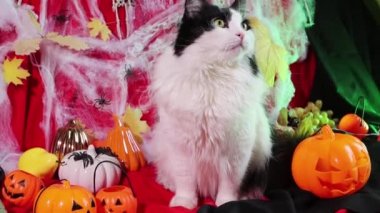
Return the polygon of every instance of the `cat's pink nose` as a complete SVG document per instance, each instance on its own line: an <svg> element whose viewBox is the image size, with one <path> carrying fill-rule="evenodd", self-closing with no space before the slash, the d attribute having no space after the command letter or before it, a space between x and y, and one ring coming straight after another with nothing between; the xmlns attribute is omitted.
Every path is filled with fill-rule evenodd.
<svg viewBox="0 0 380 213"><path fill-rule="evenodd" d="M241 39L242 41L244 37L244 34L241 32L236 33L237 36Z"/></svg>

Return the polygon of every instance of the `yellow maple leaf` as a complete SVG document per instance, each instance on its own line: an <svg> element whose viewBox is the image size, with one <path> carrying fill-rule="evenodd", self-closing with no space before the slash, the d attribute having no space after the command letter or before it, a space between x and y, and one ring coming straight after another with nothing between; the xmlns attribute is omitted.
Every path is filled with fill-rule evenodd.
<svg viewBox="0 0 380 213"><path fill-rule="evenodd" d="M281 46L275 43L273 40L268 27L262 22L258 18L252 17L249 20L250 25L254 30L256 38L255 47L255 56L258 68L262 73L267 83L270 87L273 87L276 75L278 75L280 79L284 80L289 71L287 59L287 51Z"/></svg>
<svg viewBox="0 0 380 213"><path fill-rule="evenodd" d="M19 66L23 63L23 59L19 59L15 58L11 60L10 60L7 58L6 58L2 65L4 79L7 84L12 83L16 85L21 84L23 84L21 80L19 79L25 79L30 76L30 75L27 70L24 69Z"/></svg>
<svg viewBox="0 0 380 213"><path fill-rule="evenodd" d="M71 49L79 51L88 49L90 47L84 41L76 37L72 36L62 36L55 32L49 32L45 37L46 39L56 43L60 45L61 46L67 47Z"/></svg>
<svg viewBox="0 0 380 213"><path fill-rule="evenodd" d="M90 22L87 25L90 31L90 36L95 38L96 37L100 34L100 38L104 41L106 41L110 39L111 32L107 26L107 25L103 23L103 22L98 19L96 19L92 18Z"/></svg>
<svg viewBox="0 0 380 213"><path fill-rule="evenodd" d="M142 113L141 109L135 108L128 106L124 114L123 118L123 122L128 126L135 137L135 138L140 144L142 141L142 135L140 134L147 132L149 129L149 127L146 122L141 120L142 114Z"/></svg>
<svg viewBox="0 0 380 213"><path fill-rule="evenodd" d="M32 53L34 53L40 49L40 44L42 40L42 38L35 38L31 39L17 40L14 44L14 50L17 55L28 55Z"/></svg>

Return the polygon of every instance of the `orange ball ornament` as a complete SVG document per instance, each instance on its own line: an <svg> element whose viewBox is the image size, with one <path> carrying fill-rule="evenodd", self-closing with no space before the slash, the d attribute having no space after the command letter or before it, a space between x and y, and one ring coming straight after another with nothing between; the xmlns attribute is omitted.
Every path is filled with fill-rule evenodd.
<svg viewBox="0 0 380 213"><path fill-rule="evenodd" d="M369 127L368 125L362 118L355 114L352 113L344 115L339 122L338 127L339 129L355 134L355 136L359 138L360 139L364 138L365 134L367 134L369 129Z"/></svg>
<svg viewBox="0 0 380 213"><path fill-rule="evenodd" d="M67 213L71 212L80 213L97 213L96 202L95 198L92 193L88 191L84 188L79 186L71 185L69 181L63 179L62 184L54 184L45 189L40 192L35 201L34 208L34 213Z"/></svg>
<svg viewBox="0 0 380 213"><path fill-rule="evenodd" d="M108 212L121 213L125 212L132 213L136 213L137 209L137 200L133 195L131 189L125 186L119 185L115 186L113 186L106 188L104 188L97 192L96 196L98 208L98 213L104 213Z"/></svg>
<svg viewBox="0 0 380 213"><path fill-rule="evenodd" d="M321 198L333 198L351 194L362 188L368 180L371 172L371 164L368 152L366 146L359 140L355 137L347 134L334 133L330 127L327 125L322 127L321 131L316 135L305 139L297 146L293 155L292 164L292 175L297 185L302 189L311 192Z"/></svg>
<svg viewBox="0 0 380 213"><path fill-rule="evenodd" d="M15 207L21 207L24 209L30 209L33 207L33 203L35 198L39 192L44 186L43 182L40 178L28 173L21 170L16 170L7 174L4 181L4 185L2 190L2 194L5 201L11 205Z"/></svg>

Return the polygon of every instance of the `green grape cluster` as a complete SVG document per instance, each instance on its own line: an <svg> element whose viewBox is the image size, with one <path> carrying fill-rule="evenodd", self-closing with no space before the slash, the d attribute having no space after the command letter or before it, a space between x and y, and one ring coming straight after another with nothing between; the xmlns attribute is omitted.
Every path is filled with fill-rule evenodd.
<svg viewBox="0 0 380 213"><path fill-rule="evenodd" d="M294 131L290 131L294 136L301 137L307 137L317 132L321 127L325 125L329 125L330 127L335 128L336 122L333 118L333 110L327 110L325 112L322 108L323 102L320 100L313 102L309 102L305 108L300 107L288 109L282 109L279 116L278 120L278 124L282 126L292 127Z"/></svg>

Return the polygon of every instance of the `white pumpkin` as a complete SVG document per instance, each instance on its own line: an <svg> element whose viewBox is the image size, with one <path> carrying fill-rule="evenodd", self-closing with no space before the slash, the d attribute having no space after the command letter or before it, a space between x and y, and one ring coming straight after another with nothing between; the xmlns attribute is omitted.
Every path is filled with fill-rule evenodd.
<svg viewBox="0 0 380 213"><path fill-rule="evenodd" d="M99 148L95 149L93 145L90 145L87 150L80 150L74 151L65 155L62 159L60 165L58 174L60 179L65 179L69 181L72 185L78 185L86 188L90 191L94 193L102 188L109 187L113 185L117 185L120 181L121 175L121 166L119 161L116 156L112 155L111 151L104 152L105 148ZM103 152L99 151L103 149ZM95 187L94 184L94 179L95 181Z"/></svg>

